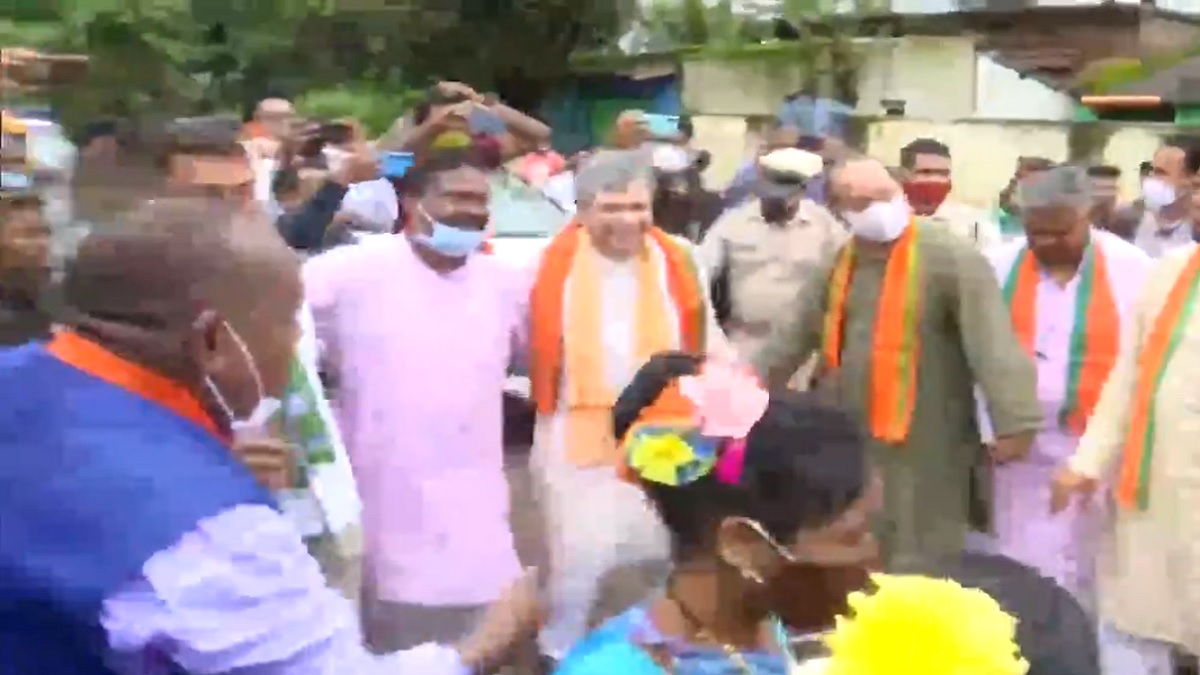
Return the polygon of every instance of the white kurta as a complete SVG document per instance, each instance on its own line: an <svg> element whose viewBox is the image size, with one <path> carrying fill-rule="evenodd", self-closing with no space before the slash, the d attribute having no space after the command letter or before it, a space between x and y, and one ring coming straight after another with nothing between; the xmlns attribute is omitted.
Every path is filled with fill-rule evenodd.
<svg viewBox="0 0 1200 675"><path fill-rule="evenodd" d="M1003 242L999 227L983 211L952 200L946 200L932 215L922 218L927 222L939 225L974 242L979 250L984 251Z"/></svg>
<svg viewBox="0 0 1200 675"><path fill-rule="evenodd" d="M1193 653L1200 652L1200 517L1200 391L1200 311L1193 311L1173 358L1166 368L1157 394L1153 459L1150 469L1150 498L1146 511L1118 509L1112 534L1099 558L1099 602L1101 617L1121 631L1138 637L1176 644ZM1097 478L1114 476L1119 467L1125 432L1130 419L1136 379L1136 360L1155 319L1194 248L1192 244L1165 254L1150 276L1135 311L1133 339L1127 341L1070 465L1077 472Z"/></svg>
<svg viewBox="0 0 1200 675"><path fill-rule="evenodd" d="M566 430L565 401L561 398L567 387L561 386L557 412L536 420L532 463L545 520L551 563L550 588L551 616L540 635L542 653L559 658L585 635L603 576L620 566L667 560L670 551L666 531L638 488L620 480L613 467L581 468L569 460L563 444ZM635 358L638 271L636 263L601 259L603 343L607 384L615 394L621 392L642 364ZM667 265L663 251L651 244L651 253L657 257L665 312L678 314L667 288ZM709 352L729 349L710 309L707 332ZM563 321L569 316L570 278L566 281ZM672 346L679 347L678 322L670 321ZM563 326L564 336L570 336L569 327ZM708 280L701 278L704 290Z"/></svg>

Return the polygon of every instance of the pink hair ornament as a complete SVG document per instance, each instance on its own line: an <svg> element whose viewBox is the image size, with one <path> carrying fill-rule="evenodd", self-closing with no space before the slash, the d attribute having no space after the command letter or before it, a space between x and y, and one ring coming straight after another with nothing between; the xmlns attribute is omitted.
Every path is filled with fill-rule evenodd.
<svg viewBox="0 0 1200 675"><path fill-rule="evenodd" d="M681 377L678 381L681 393L694 404L699 422L699 432L705 437L725 439L714 469L717 480L729 484L739 484L744 468L747 435L764 414L769 404L769 395L752 371L743 366L722 361L706 361L698 375Z"/></svg>
<svg viewBox="0 0 1200 675"><path fill-rule="evenodd" d="M727 441L722 450L714 469L716 479L721 482L732 485L736 485L740 483L744 467L746 444L746 438L739 438Z"/></svg>

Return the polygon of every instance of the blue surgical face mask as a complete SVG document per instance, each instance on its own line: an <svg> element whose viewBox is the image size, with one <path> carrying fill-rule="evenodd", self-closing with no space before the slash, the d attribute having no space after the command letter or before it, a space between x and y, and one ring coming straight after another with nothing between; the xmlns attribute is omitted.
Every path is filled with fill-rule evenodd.
<svg viewBox="0 0 1200 675"><path fill-rule="evenodd" d="M414 233L415 240L433 251L444 256L454 258L464 258L478 251L484 242L486 235L485 230L467 230L451 226L431 218L422 206L419 211L429 222L431 226L431 233Z"/></svg>

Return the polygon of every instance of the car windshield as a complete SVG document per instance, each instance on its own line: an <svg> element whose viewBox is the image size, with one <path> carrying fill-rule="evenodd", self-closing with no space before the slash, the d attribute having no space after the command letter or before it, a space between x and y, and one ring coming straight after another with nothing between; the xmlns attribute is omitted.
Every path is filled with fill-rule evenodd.
<svg viewBox="0 0 1200 675"><path fill-rule="evenodd" d="M491 222L494 228L494 236L498 238L539 238L552 236L568 223L572 216L553 202L541 191L534 188L506 171L499 171L489 177L491 189Z"/></svg>

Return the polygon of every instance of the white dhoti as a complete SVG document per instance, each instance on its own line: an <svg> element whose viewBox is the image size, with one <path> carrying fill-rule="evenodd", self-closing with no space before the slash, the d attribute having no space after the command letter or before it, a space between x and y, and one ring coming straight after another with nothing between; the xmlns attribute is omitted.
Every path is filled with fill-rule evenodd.
<svg viewBox="0 0 1200 675"><path fill-rule="evenodd" d="M598 609L605 619L640 599L664 580L668 568L669 542L667 531L639 488L619 479L615 467L582 468L567 460L560 444L549 431L557 425L539 422L532 458L532 466L545 525L550 561L549 589L550 616L538 639L542 653L558 660L585 635ZM621 578L624 588L600 590L614 573L631 575L632 579Z"/></svg>
<svg viewBox="0 0 1200 675"><path fill-rule="evenodd" d="M557 338L563 343L563 361L554 368L561 378L552 411L543 410L536 422L531 467L542 511L550 562L549 586L550 616L539 637L542 654L558 660L586 635L591 617L606 618L637 602L662 583L668 570L669 534L640 489L619 479L617 448L605 447L612 439L575 435L580 447L567 447L569 437L587 427L583 416L570 420L583 426L571 431L567 418L579 412L594 413L611 404L650 355L658 351L685 348L685 344L702 338L705 353L723 353L729 348L708 306L704 334L683 335L681 331L696 324L687 297L672 284L668 269L671 264L665 247L650 240L649 258L610 260L581 251L563 288L563 308L546 307L544 315L534 314L534 334L539 321L563 321ZM708 280L698 273L692 297L699 298L708 288ZM606 412L598 428L594 425L586 433L602 434L611 422ZM693 259L692 266L676 268L680 274L703 269ZM598 311L600 316L586 317L588 311ZM609 589L609 578L621 585ZM683 249L691 253L691 245L681 242ZM661 315L653 304L661 301ZM585 383L574 378L595 378ZM573 331L571 321L580 321ZM657 290L646 281L657 282Z"/></svg>

